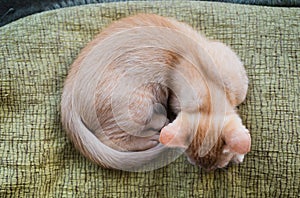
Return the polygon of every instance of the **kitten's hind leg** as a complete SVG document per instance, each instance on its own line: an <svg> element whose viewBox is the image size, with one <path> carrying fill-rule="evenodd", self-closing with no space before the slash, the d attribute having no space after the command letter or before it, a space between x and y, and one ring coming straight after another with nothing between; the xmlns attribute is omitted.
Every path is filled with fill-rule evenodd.
<svg viewBox="0 0 300 198"><path fill-rule="evenodd" d="M167 89L158 84L149 84L137 90L132 94L131 99L129 110L130 114L130 119L136 123L140 126L138 130L130 130L135 132L129 135L129 140L125 146L127 150L133 151L144 150L149 149L155 146L159 143L159 133L162 128L168 124L167 113L165 108L167 100L168 94Z"/></svg>
<svg viewBox="0 0 300 198"><path fill-rule="evenodd" d="M167 117L167 112L165 108L162 104L158 103L154 103L152 107L153 108L153 112L151 116L151 118L149 122L145 127L146 131L149 130L156 131L160 132L161 129L169 123L169 119Z"/></svg>
<svg viewBox="0 0 300 198"><path fill-rule="evenodd" d="M154 110L150 120L149 123L144 126L144 130L134 136L130 135L129 139L127 146L126 144L127 150L135 151L139 151L149 149L156 146L159 142L159 134L161 129L169 123L166 112L161 104L154 104L153 106Z"/></svg>

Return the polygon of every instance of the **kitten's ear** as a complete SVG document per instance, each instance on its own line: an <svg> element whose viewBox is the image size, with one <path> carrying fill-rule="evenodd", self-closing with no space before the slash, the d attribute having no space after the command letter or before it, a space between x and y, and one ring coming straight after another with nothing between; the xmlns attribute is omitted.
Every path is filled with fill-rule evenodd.
<svg viewBox="0 0 300 198"><path fill-rule="evenodd" d="M244 127L240 127L233 130L225 131L223 135L223 139L231 151L241 154L245 154L249 152L250 151L251 143L251 138L248 130Z"/></svg>
<svg viewBox="0 0 300 198"><path fill-rule="evenodd" d="M160 133L160 137L159 140L161 144L163 144L168 147L177 147L187 149L188 146L186 144L186 139L185 135L181 129L181 127L180 120L176 122L176 119L174 122L169 124L163 128L162 129Z"/></svg>

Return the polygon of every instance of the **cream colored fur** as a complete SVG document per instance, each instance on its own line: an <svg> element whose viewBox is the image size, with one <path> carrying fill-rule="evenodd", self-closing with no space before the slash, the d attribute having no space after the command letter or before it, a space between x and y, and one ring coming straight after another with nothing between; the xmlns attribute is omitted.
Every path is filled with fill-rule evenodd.
<svg viewBox="0 0 300 198"><path fill-rule="evenodd" d="M248 81L244 68L240 60L230 48L219 42L209 40L195 31L187 25L171 19L155 15L141 14L115 22L102 32L90 43L85 47L72 65L65 83L61 102L62 122L69 136L79 151L91 160L104 167L126 170L137 170L146 165L155 161L169 148L177 147L186 149L191 162L209 169L223 167L230 161L240 161L250 148L250 137L235 111L235 107L241 103L246 97ZM204 163L200 160L210 152L216 152L212 162ZM178 117L173 122L167 115L169 111ZM240 139L244 145L240 145ZM217 146L217 150L211 149Z"/></svg>

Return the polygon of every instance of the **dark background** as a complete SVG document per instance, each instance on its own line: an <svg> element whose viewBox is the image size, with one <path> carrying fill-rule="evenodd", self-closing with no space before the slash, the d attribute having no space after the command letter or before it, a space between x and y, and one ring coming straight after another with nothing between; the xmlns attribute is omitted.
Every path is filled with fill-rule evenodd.
<svg viewBox="0 0 300 198"><path fill-rule="evenodd" d="M41 0L0 0L0 26L2 26L20 18L36 13L49 10L72 6L88 4L97 3L110 2L123 1L127 0ZM270 6L290 6L294 7L296 6L300 6L300 0L213 0L211 1L228 2L233 3L250 4ZM155 0L148 0L153 1Z"/></svg>

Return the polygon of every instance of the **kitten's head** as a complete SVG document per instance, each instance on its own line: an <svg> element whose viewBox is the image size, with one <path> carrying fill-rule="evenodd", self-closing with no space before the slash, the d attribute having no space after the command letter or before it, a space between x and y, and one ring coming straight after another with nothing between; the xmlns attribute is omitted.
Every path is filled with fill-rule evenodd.
<svg viewBox="0 0 300 198"><path fill-rule="evenodd" d="M242 125L241 120L237 114L236 114L226 116L225 121L221 123L211 123L216 127L208 127L208 124L204 124L207 120L202 116L199 123L197 121L198 128L195 132L189 127L193 125L195 117L191 119L188 114L187 119L184 115L181 119L177 119L172 123L166 126L161 130L160 141L163 144L169 147L178 147L186 149L185 153L186 153L188 160L191 164L201 167L207 170L212 170L225 167L230 162L241 163L243 160L244 155L250 151L251 139L248 130ZM223 126L220 132L215 130L221 126Z"/></svg>

